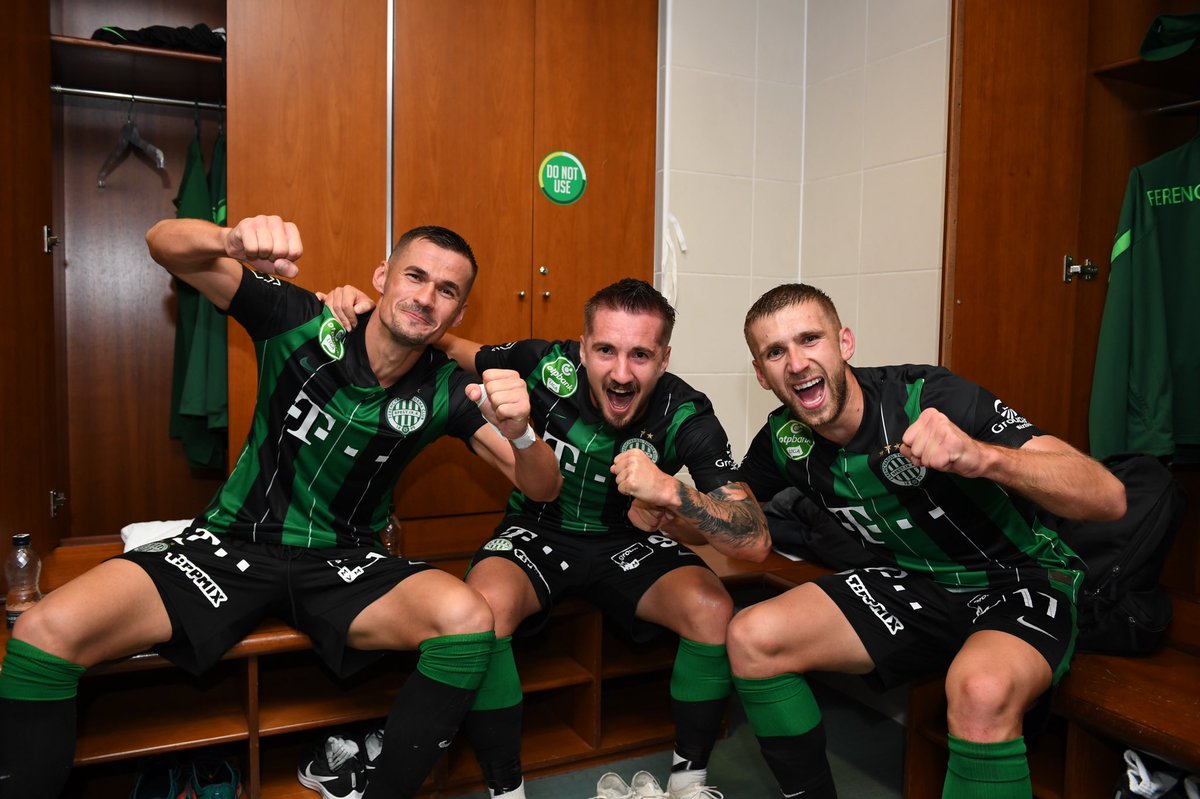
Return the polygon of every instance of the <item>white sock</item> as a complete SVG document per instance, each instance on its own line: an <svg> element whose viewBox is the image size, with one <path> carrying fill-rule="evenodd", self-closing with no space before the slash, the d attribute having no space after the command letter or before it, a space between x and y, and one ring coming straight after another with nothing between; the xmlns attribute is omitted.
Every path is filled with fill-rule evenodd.
<svg viewBox="0 0 1200 799"><path fill-rule="evenodd" d="M705 785L707 778L707 768L702 769L693 769L677 771L673 769L669 777L667 788L668 792L678 792L691 785ZM673 752L672 767L685 762L684 758Z"/></svg>
<svg viewBox="0 0 1200 799"><path fill-rule="evenodd" d="M526 795L524 789L523 779L521 783L516 789L500 794L491 793L493 799L526 799Z"/></svg>

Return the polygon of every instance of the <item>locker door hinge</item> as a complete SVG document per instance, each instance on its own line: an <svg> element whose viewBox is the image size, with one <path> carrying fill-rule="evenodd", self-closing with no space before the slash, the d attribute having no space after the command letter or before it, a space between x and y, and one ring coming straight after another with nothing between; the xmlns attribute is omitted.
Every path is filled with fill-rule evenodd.
<svg viewBox="0 0 1200 799"><path fill-rule="evenodd" d="M67 501L66 495L59 491L50 490L50 515L52 518L57 516L60 509L66 505Z"/></svg>
<svg viewBox="0 0 1200 799"><path fill-rule="evenodd" d="M1099 271L1098 267L1094 266L1089 259L1085 259L1084 264L1076 264L1071 256L1065 255L1063 261L1063 281L1066 283L1071 283L1074 277L1078 276L1085 281L1089 281L1094 280Z"/></svg>
<svg viewBox="0 0 1200 799"><path fill-rule="evenodd" d="M53 231L49 225L43 225L43 251L48 254L52 252L53 248L60 243L60 238L52 233Z"/></svg>

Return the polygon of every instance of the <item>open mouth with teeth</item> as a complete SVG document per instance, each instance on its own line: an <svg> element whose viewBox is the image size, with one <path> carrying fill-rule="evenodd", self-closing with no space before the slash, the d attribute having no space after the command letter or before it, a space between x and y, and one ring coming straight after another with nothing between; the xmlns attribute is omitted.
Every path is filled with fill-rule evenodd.
<svg viewBox="0 0 1200 799"><path fill-rule="evenodd" d="M633 387L627 386L610 386L606 388L605 394L607 403L612 413L616 416L622 416L630 411L633 405L637 392Z"/></svg>
<svg viewBox="0 0 1200 799"><path fill-rule="evenodd" d="M807 410L815 410L824 403L826 383L822 377L814 377L792 385L792 390L803 408Z"/></svg>

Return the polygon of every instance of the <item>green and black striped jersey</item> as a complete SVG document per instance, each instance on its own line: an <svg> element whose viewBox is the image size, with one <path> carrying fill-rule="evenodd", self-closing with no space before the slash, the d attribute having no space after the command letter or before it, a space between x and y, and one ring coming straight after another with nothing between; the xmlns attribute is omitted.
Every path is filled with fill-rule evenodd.
<svg viewBox="0 0 1200 799"><path fill-rule="evenodd" d="M258 367L257 399L250 432L231 475L195 524L219 536L232 536L259 542L315 548L373 545L389 518L394 487L401 473L422 448L446 433L467 442L486 423L476 407L463 393L471 378L433 347L391 388L381 388L369 362L364 341L368 315L348 334L314 295L279 279L246 269L228 311L254 338Z"/></svg>
<svg viewBox="0 0 1200 799"><path fill-rule="evenodd" d="M937 408L969 435L984 442L1015 448L1043 433L987 391L939 367L908 365L852 369L864 396L863 420L854 438L844 448L833 444L791 417L785 406L774 411L753 441L741 468L741 476L763 503L784 488L795 485L834 516L848 530L906 570L930 574L935 581L950 588L974 589L1020 581L1020 569L1076 569L1079 565L1070 549L1037 519L1038 507L989 480L965 478L915 466L898 451L903 433L925 408Z"/></svg>
<svg viewBox="0 0 1200 799"><path fill-rule="evenodd" d="M510 497L507 514L527 517L567 532L585 534L636 530L626 516L632 500L618 492L610 469L617 454L633 448L641 449L663 472L673 475L686 465L698 490L705 493L740 479L732 459L728 439L706 396L669 372L659 379L643 416L622 431L611 429L591 401L585 368L581 366L579 341L529 340L482 348L476 358L476 369L509 368L525 376L530 395L532 423L556 454L564 482L557 501L546 503L534 502L515 490Z"/></svg>

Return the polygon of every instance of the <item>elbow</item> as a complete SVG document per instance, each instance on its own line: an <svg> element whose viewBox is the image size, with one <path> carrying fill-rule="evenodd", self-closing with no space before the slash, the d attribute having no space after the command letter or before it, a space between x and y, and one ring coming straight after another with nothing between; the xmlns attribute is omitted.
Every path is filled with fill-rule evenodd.
<svg viewBox="0 0 1200 799"><path fill-rule="evenodd" d="M753 542L741 547L736 554L738 558L755 563L761 563L765 561L772 551L771 541L768 535L758 538Z"/></svg>
<svg viewBox="0 0 1200 799"><path fill-rule="evenodd" d="M1124 485L1114 477L1113 480L1116 484L1115 488L1109 492L1109 497L1105 507L1106 514L1103 520L1108 521L1115 521L1124 517L1127 511L1127 499Z"/></svg>
<svg viewBox="0 0 1200 799"><path fill-rule="evenodd" d="M538 502L548 503L556 500L560 492L563 482L561 474L556 472L554 480L550 483L543 485L532 487L528 490L522 489L522 491L528 499Z"/></svg>

